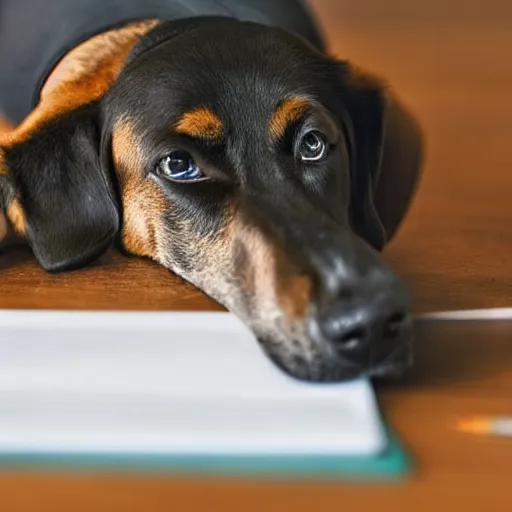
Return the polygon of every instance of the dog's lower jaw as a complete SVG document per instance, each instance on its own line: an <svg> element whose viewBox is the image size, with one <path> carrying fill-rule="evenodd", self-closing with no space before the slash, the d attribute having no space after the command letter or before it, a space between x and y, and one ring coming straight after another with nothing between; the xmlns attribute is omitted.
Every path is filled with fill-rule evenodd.
<svg viewBox="0 0 512 512"><path fill-rule="evenodd" d="M267 349L269 342L260 340L260 343L263 347L268 357L272 360L274 364L288 375L296 379L311 382L343 382L353 380L359 378L374 378L383 381L400 379L403 375L412 365L412 360L398 360L373 366L366 369L360 367L349 363L340 365L339 361L322 361L304 357L299 355L295 355L283 358L281 354L277 354Z"/></svg>
<svg viewBox="0 0 512 512"><path fill-rule="evenodd" d="M356 378L360 376L360 370L355 366L350 365L345 366L341 366L333 360L327 360L315 351L301 354L301 353L288 352L285 350L278 351L273 349L274 343L268 339L260 339L258 340L266 354L279 369L292 378L303 381L314 382L335 382L348 381Z"/></svg>
<svg viewBox="0 0 512 512"><path fill-rule="evenodd" d="M383 359L376 361L369 359L367 365L357 364L339 355L332 346L312 333L306 338L302 338L301 343L297 343L293 336L283 337L281 332L277 339L270 336L258 337L258 341L269 358L285 373L297 379L313 382L339 382L348 381L358 378L377 378L381 380L397 380L412 366L414 357L412 329L404 331L403 335L395 348Z"/></svg>

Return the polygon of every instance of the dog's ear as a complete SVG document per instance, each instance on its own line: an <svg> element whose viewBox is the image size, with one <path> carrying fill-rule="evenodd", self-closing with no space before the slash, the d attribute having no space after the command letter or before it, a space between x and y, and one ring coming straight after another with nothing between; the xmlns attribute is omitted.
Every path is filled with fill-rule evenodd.
<svg viewBox="0 0 512 512"><path fill-rule="evenodd" d="M421 148L419 129L412 119L394 99L385 85L378 79L345 62L339 63L341 76L341 95L345 111L342 121L350 140L351 174L351 206L350 211L352 224L356 232L375 248L381 250L386 243L394 234L407 208L419 172Z"/></svg>
<svg viewBox="0 0 512 512"><path fill-rule="evenodd" d="M80 268L101 255L109 246L119 229L119 215L115 189L102 165L100 155L101 131L99 125L99 105L92 103L44 122L30 131L28 135L0 149L3 170L0 179L0 195L4 210L18 233L26 237L39 263L48 271L55 272Z"/></svg>
<svg viewBox="0 0 512 512"><path fill-rule="evenodd" d="M383 88L378 81L346 62L340 62L339 66L341 90L341 97L343 105L342 122L349 140L349 148L351 172L351 198L350 215L352 225L355 231L371 245L377 249L382 249L387 240L386 233L375 207L374 200L375 187L379 176L382 156L385 102Z"/></svg>

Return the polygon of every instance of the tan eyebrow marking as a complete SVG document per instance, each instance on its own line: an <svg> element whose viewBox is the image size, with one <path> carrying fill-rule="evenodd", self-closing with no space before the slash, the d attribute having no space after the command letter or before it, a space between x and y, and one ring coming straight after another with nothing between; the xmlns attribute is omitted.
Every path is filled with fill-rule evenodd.
<svg viewBox="0 0 512 512"><path fill-rule="evenodd" d="M209 109L205 107L201 107L185 113L176 124L175 129L177 132L194 137L212 140L217 140L223 137L224 130L223 123L217 115Z"/></svg>
<svg viewBox="0 0 512 512"><path fill-rule="evenodd" d="M284 134L289 124L297 120L311 107L311 103L305 98L297 96L288 98L280 102L274 111L270 121L269 130L269 137L271 142L277 142Z"/></svg>

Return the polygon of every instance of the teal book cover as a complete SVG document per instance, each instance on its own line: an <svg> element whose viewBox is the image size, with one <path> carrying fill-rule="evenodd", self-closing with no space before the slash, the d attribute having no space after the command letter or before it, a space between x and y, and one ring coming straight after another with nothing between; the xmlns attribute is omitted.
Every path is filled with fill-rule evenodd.
<svg viewBox="0 0 512 512"><path fill-rule="evenodd" d="M393 480L406 478L412 468L412 461L394 434L388 431L388 445L378 456L343 456L281 455L249 456L195 455L149 454L61 453L0 453L0 467L12 470L60 470L81 472L86 471L165 473L171 475L221 476L323 479L375 480Z"/></svg>

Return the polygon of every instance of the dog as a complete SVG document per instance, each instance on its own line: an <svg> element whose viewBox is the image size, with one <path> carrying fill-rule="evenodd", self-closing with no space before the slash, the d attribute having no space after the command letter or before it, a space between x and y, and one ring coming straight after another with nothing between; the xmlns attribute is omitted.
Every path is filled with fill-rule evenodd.
<svg viewBox="0 0 512 512"><path fill-rule="evenodd" d="M101 2L49 0L34 13L32 0L5 1L0 37L0 109L12 125L0 138L0 241L13 232L29 244L40 265L50 273L80 269L96 259L114 243L128 254L150 258L184 278L244 320L270 358L294 378L315 381L336 381L403 370L412 363L412 328L408 290L379 253L395 234L413 198L421 168L422 136L418 123L382 80L328 53L317 23L309 10L298 0L190 1L105 0ZM28 16L39 20L33 28L24 22L24 37L12 38L13 25Z"/></svg>

